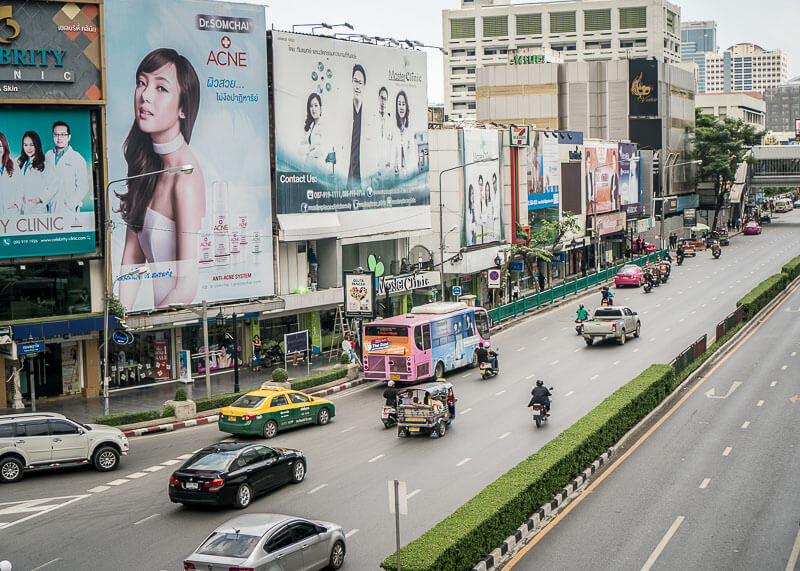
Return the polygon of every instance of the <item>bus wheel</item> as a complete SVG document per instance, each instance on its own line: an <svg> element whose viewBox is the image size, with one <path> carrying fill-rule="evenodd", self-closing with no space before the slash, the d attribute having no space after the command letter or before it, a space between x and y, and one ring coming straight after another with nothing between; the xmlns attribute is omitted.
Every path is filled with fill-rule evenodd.
<svg viewBox="0 0 800 571"><path fill-rule="evenodd" d="M470 366L470 368L477 368L479 364L478 361L477 353L476 350L473 354L472 360Z"/></svg>
<svg viewBox="0 0 800 571"><path fill-rule="evenodd" d="M436 365L434 373L434 378L437 379L442 378L444 375L444 366L442 362L438 362Z"/></svg>

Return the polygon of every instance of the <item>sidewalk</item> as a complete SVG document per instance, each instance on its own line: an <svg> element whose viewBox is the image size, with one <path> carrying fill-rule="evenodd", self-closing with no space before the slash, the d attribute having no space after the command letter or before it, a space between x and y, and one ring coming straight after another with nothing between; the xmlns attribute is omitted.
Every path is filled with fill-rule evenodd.
<svg viewBox="0 0 800 571"><path fill-rule="evenodd" d="M111 390L109 397L109 413L135 412L161 408L166 400L174 399L176 388L189 387L176 381L167 381L148 386ZM103 416L104 400L102 396L88 399L80 397L36 400L36 411L61 413L79 422L86 423L94 422L95 417ZM249 367L241 366L239 370L240 391L257 389L261 384L272 380L271 372L275 367L252 372ZM212 395L231 393L234 389L234 374L233 369L211 374ZM337 362L328 363L328 358L325 353L312 360L310 369L311 374L327 370L336 366ZM194 382L191 386L193 400L207 396L206 392L205 375L195 376ZM308 374L304 363L295 367L289 364L290 379L304 377ZM25 409L0 408L0 415L32 411L27 400Z"/></svg>

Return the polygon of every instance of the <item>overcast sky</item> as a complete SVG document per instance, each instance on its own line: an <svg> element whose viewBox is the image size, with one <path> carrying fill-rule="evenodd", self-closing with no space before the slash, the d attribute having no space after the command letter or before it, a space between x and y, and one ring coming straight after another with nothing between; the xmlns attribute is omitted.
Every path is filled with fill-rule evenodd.
<svg viewBox="0 0 800 571"><path fill-rule="evenodd" d="M267 5L267 26L291 31L292 25L325 22L329 24L351 23L358 34L416 40L431 45L442 45L442 10L460 8L460 0L406 0L402 2L388 2L384 0L245 0L250 3ZM782 49L788 57L790 78L800 75L800 0L677 0L683 20L716 20L718 25L718 45L722 50L736 43L745 42L755 43L768 50ZM428 86L430 102L443 102L442 56L437 50L428 50ZM348 31L341 26L334 31ZM310 32L310 26L299 29Z"/></svg>

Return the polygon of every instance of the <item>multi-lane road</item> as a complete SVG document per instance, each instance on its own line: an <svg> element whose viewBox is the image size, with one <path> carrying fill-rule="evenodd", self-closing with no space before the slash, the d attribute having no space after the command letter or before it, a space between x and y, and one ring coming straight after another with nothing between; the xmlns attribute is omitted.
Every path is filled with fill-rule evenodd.
<svg viewBox="0 0 800 571"><path fill-rule="evenodd" d="M484 382L474 370L457 371L448 377L456 386L458 417L444 439L397 438L395 430L385 430L379 420L382 387L368 384L334 396L338 415L328 426L314 426L279 434L270 444L303 449L308 459L307 480L257 499L247 510L293 514L338 522L348 531L347 569L376 569L380 561L394 550L394 522L388 511L387 480L396 478L408 482L409 514L401 518L401 537L403 544L417 537L518 462L536 450L653 362L667 362L704 332L712 336L717 322L733 309L736 300L800 251L796 244L800 214L790 213L765 228L763 236L736 236L717 261L704 251L673 270L671 280L647 295L636 289L618 290L615 303L633 306L643 318L642 336L622 346L612 344L587 347L575 333L573 320L578 301L534 316L495 335L495 343L501 350L501 374ZM85 469L30 475L17 484L0 488L0 558L10 559L17 569L181 569L182 560L215 526L239 513L233 510L191 509L172 504L167 499L168 474L191 452L207 444L227 437L211 425L133 439L130 454L116 473L101 474ZM532 425L526 405L531 387L537 377L556 388L552 420L539 431ZM595 293L581 300L590 307L600 301Z"/></svg>

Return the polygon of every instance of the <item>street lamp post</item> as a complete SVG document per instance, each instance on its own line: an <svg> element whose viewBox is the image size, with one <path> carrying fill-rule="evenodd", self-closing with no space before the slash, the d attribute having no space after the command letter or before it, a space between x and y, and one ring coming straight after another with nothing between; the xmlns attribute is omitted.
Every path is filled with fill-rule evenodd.
<svg viewBox="0 0 800 571"><path fill-rule="evenodd" d="M661 197L660 229L660 243L661 249L664 249L664 236L665 214L665 202L666 194L665 189L662 188ZM701 165L703 160L693 160L664 166L664 178L666 183L668 179L667 175L668 169L680 166L695 164ZM668 191L670 185L665 184L666 185Z"/></svg>
<svg viewBox="0 0 800 571"><path fill-rule="evenodd" d="M236 312L232 313L233 337L233 347L234 377L234 392L238 393L240 391L239 374L238 343L238 316ZM217 326L220 328L224 328L226 319L221 307L216 317Z"/></svg>
<svg viewBox="0 0 800 571"><path fill-rule="evenodd" d="M104 416L109 414L109 367L108 358L109 352L108 348L109 340L108 330L109 324L109 312L110 298L115 283L121 279L134 275L140 275L148 270L142 266L121 275L114 279L109 290L110 270L110 244L111 240L110 233L111 227L110 212L106 212L104 270L105 293L104 298L104 341L103 378ZM107 183L105 196L108 200L111 185L121 182L168 173L192 174L194 167L190 164L182 165L113 180Z"/></svg>
<svg viewBox="0 0 800 571"><path fill-rule="evenodd" d="M445 169L441 170L439 174L439 220L440 242L440 286L442 291L441 300L444 301L445 282L444 277L444 260L445 234L443 230L443 198L442 177L444 173L475 164L490 162L498 160L499 156L490 156L479 160L469 162ZM448 234L453 230L452 229L446 233Z"/></svg>

